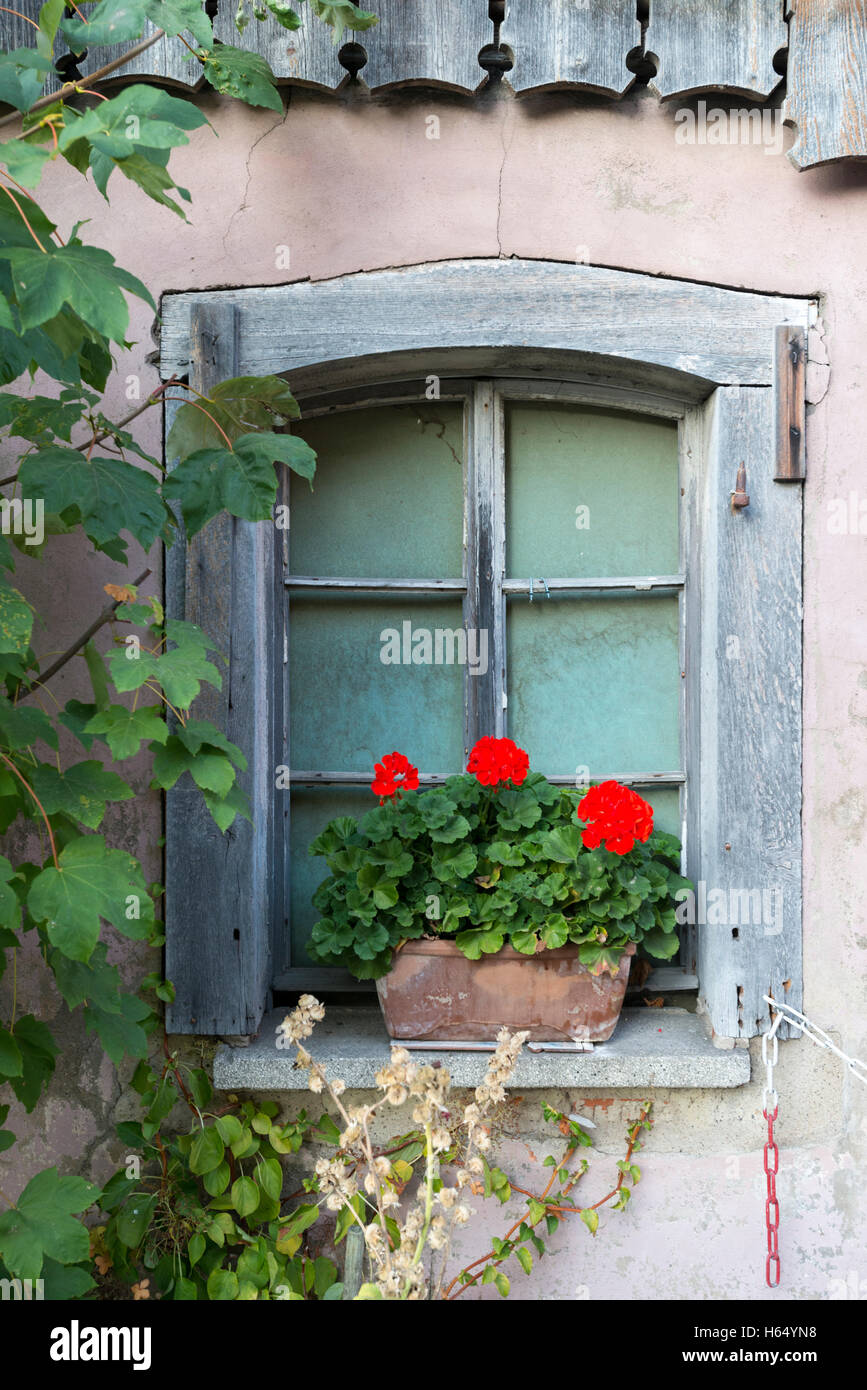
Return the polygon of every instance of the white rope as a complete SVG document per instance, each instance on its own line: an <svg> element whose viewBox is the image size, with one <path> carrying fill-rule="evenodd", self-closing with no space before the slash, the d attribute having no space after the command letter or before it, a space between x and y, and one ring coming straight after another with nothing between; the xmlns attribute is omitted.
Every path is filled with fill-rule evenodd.
<svg viewBox="0 0 867 1390"><path fill-rule="evenodd" d="M767 1052L767 1043L772 1037L774 1042L774 1052L770 1067L768 1084L770 1089L773 1064L776 1060L777 1048L776 1030L783 1019L819 1046L829 1050L841 1059L856 1079L867 1084L867 1065L858 1059L851 1057L836 1046L831 1040L826 1032L814 1024L802 1013L787 1004L778 1002L770 996L764 996L764 1001L777 1011L777 1016L767 1034L762 1037L762 1059L765 1064L769 1063Z"/></svg>

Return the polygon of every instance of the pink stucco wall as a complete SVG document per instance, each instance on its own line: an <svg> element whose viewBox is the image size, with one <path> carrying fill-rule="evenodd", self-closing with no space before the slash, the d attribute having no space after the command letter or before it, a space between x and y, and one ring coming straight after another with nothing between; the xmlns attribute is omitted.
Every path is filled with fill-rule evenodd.
<svg viewBox="0 0 867 1390"><path fill-rule="evenodd" d="M757 147L678 144L673 114L644 91L616 104L561 95L488 102L416 94L357 101L293 94L284 118L203 96L202 105L214 127L198 132L172 163L178 181L193 193L189 225L151 204L115 174L109 215L96 192L83 201L77 177L53 167L42 188L61 225L72 220L66 196L75 179L77 217L95 214L102 243L154 292L262 284L463 257L585 258L589 263L766 292L819 297L831 367L828 394L810 411L805 512L804 948L806 1010L852 1053L867 1056L867 893L864 872L867 825L867 535L834 535L827 526L829 500L867 494L864 442L867 413L867 167L852 165L798 174L783 154ZM669 1093L644 1159L647 1181L607 1247L564 1234L561 1258L531 1286L535 1297L613 1296L640 1295L665 1275L665 1297L763 1297L758 1088L727 1093ZM787 1297L825 1297L854 1268L864 1282L867 1199L857 1191L867 1152L867 1090L842 1076L838 1064L801 1042L782 1045L783 1221L790 1212ZM33 1167L53 1151L63 1163L102 1151L114 1082L104 1077L101 1120L69 1112L62 1146L48 1133L33 1135ZM83 565L70 544L68 576L42 581L57 613L65 612L67 584L73 584L81 613L102 606L101 584L117 575L115 566L92 557ZM155 385L151 312L136 304L132 335L138 343L119 360L115 384L116 412L123 413L126 378L139 376L142 394ZM125 825L142 850L159 835L158 804L150 802L151 821ZM155 411L141 427L141 439L158 453L160 422ZM277 269L282 247L290 247L290 270ZM54 648L69 634L59 629L45 639ZM439 117L439 138L428 139L431 115ZM822 371L813 373L816 397L824 386ZM53 1103L72 1105L55 1085ZM609 1150L618 1153L619 1125ZM671 1268L674 1248L685 1256Z"/></svg>

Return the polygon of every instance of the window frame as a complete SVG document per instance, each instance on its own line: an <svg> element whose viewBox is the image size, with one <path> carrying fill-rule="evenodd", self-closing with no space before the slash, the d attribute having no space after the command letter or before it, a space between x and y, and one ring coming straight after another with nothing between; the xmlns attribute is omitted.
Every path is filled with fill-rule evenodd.
<svg viewBox="0 0 867 1390"><path fill-rule="evenodd" d="M801 488L785 485L801 480L778 466L777 403L794 398L785 358L775 348L781 323L789 335L806 332L816 312L815 302L568 263L482 260L438 263L258 289L173 294L163 297L161 375L186 375L199 391L230 375L275 371L286 376L304 408L375 379L386 389L410 378L475 374L537 382L540 376L580 386L588 403L619 404L633 412L680 412L683 456L690 464L684 492L689 537L687 565L702 581L688 586L685 620L699 637L687 755L701 770L700 796L687 827L687 854L695 853L708 884L764 883L778 873L788 894L785 921L772 932L697 932L695 942L702 1009L720 1038L749 1038L767 1024L764 993L778 991L797 1007L801 996L800 823ZM265 926L283 872L275 861L282 820L274 808L273 776L280 696L268 680L249 683L250 670L272 670L278 543L259 528L230 520L215 522L181 554L167 554L167 610L200 622L230 654L230 693L202 712L219 719L252 760L246 781L254 801L255 830L234 827L223 838L197 812L191 789L181 785L166 797L167 971L178 991L167 1022L171 1031L250 1035L271 1000L273 942ZM745 458L752 504L748 512L732 512L728 504L738 463ZM726 662L720 645L734 627L744 638L740 661ZM776 702L770 713L762 702L770 690Z"/></svg>

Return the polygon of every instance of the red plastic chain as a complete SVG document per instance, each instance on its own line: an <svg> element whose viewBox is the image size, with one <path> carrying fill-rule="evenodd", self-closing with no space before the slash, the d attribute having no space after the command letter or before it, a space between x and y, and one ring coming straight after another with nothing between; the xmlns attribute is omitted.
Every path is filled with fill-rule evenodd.
<svg viewBox="0 0 867 1390"><path fill-rule="evenodd" d="M780 1212L776 1191L776 1176L779 1169L779 1152L774 1136L774 1124L778 1114L778 1105L770 1114L764 1109L762 1113L768 1124L768 1137L764 1147L764 1170L767 1180L766 1219L767 1242L766 1281L768 1287L775 1288L779 1286L781 1271L778 1249L778 1236Z"/></svg>

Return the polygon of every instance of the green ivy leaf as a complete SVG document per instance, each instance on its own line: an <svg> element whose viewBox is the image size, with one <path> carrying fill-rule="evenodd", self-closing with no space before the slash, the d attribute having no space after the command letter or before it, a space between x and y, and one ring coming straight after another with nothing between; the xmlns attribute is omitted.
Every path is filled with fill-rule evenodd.
<svg viewBox="0 0 867 1390"><path fill-rule="evenodd" d="M41 96L45 77L52 71L53 65L50 60L34 49L24 48L0 54L0 102L7 103L20 111L26 111Z"/></svg>
<svg viewBox="0 0 867 1390"><path fill-rule="evenodd" d="M78 451L58 446L51 446L27 457L18 472L25 496L43 500L47 512L60 514L74 508L86 535L99 548L105 549L117 541L122 531L128 532L145 549L149 548L160 534L168 535L170 512L160 495L157 481L142 469L120 460L95 457L89 461Z"/></svg>
<svg viewBox="0 0 867 1390"><path fill-rule="evenodd" d="M40 764L29 772L29 780L45 811L50 816L61 812L92 829L97 828L102 821L108 803L129 800L134 796L133 789L116 774L107 770L98 761L92 760L72 765L61 772L49 764Z"/></svg>
<svg viewBox="0 0 867 1390"><path fill-rule="evenodd" d="M142 706L134 710L118 705L111 705L88 720L84 727L84 732L101 738L108 746L113 758L117 760L124 760L137 754L143 740L150 740L163 745L170 736L160 706Z"/></svg>
<svg viewBox="0 0 867 1390"><path fill-rule="evenodd" d="M45 1257L49 1257L64 1265L74 1264L87 1259L89 1252L89 1235L86 1227L76 1216L94 1203L99 1195L99 1189L79 1177L59 1176L56 1166L41 1172L31 1179L12 1208L0 1214L0 1254L13 1277L35 1279L39 1277Z"/></svg>
<svg viewBox="0 0 867 1390"><path fill-rule="evenodd" d="M334 30L333 41L336 46L340 41L345 27L357 31L367 30L378 23L378 17L373 13L364 11L350 0L310 0L311 6L315 14Z"/></svg>
<svg viewBox="0 0 867 1390"><path fill-rule="evenodd" d="M171 458L183 459L200 450L225 447L225 435L233 442L253 431L284 426L300 415L300 409L286 382L281 378L273 376L255 377L245 376L226 380L212 389L205 404L207 415L193 403L180 405L166 440L166 453Z"/></svg>
<svg viewBox="0 0 867 1390"><path fill-rule="evenodd" d="M100 918L107 920L125 935L139 940L147 935L153 914L153 904L147 893L140 867L134 859L123 851L107 848L103 836L91 835L75 839L60 853L59 868L47 867L33 880L26 903L36 921L45 922L48 938L61 952L74 960L88 962L99 938ZM126 917L136 907L140 917Z"/></svg>
<svg viewBox="0 0 867 1390"><path fill-rule="evenodd" d="M39 184L46 161L50 159L52 153L43 146L24 139L14 139L0 145L0 161L6 168L17 183L27 188L34 188ZM0 86L5 65L0 64Z"/></svg>
<svg viewBox="0 0 867 1390"><path fill-rule="evenodd" d="M23 1067L21 1076L10 1077L10 1083L16 1096L29 1113L34 1109L45 1085L53 1073L58 1049L47 1026L30 1015L26 1015L15 1022L15 1043L21 1054Z"/></svg>
<svg viewBox="0 0 867 1390"><path fill-rule="evenodd" d="M50 719L41 709L27 705L15 705L0 697L0 744L8 750L13 751L28 747L41 740L56 750L58 746L57 733Z"/></svg>
<svg viewBox="0 0 867 1390"><path fill-rule="evenodd" d="M20 592L4 582L0 582L0 653L26 654L29 648L33 619L33 611Z"/></svg>
<svg viewBox="0 0 867 1390"><path fill-rule="evenodd" d="M282 27L291 31L299 29L302 23L300 16L283 0L265 0L268 11L275 17Z"/></svg>
<svg viewBox="0 0 867 1390"><path fill-rule="evenodd" d="M221 798L209 791L204 791L203 795L207 807L213 819L223 834L231 826L236 818L240 816L247 820L252 822L249 801L244 790L234 785L228 794Z"/></svg>
<svg viewBox="0 0 867 1390"><path fill-rule="evenodd" d="M235 781L235 769L230 759L221 752L209 750L192 754L178 736L170 735L162 748L158 745L154 750L153 773L153 785L166 789L173 787L183 773L189 772L196 784L202 789L213 793L219 798L225 798Z"/></svg>
<svg viewBox="0 0 867 1390"><path fill-rule="evenodd" d="M80 53L89 48L123 43L141 36L144 30L146 16L144 0L99 0L99 4L94 5L85 21L79 18L63 18L59 27L73 52Z"/></svg>
<svg viewBox="0 0 867 1390"><path fill-rule="evenodd" d="M282 99L276 88L274 75L264 58L251 52L221 44L208 54L204 62L204 76L216 91L231 96L252 106L261 106L279 112L283 109Z"/></svg>
<svg viewBox="0 0 867 1390"><path fill-rule="evenodd" d="M586 1208L581 1210L581 1217L591 1234L595 1236L598 1226L598 1212L591 1208Z"/></svg>
<svg viewBox="0 0 867 1390"><path fill-rule="evenodd" d="M102 248L84 245L73 237L62 247L49 242L43 252L35 247L0 246L0 258L9 263L23 330L45 324L68 305L83 322L98 334L123 346L129 323L129 310L123 291L132 293L155 309L153 298L140 280L115 265L114 258Z"/></svg>
<svg viewBox="0 0 867 1390"><path fill-rule="evenodd" d="M208 640L198 627L188 622L170 619L166 624L166 636L175 645L161 656L142 647L140 651L126 645L111 654L108 662L112 681L119 693L137 689L147 681L155 679L162 687L168 700L176 709L187 710L198 694L203 680L221 689L221 676L207 658L210 647Z"/></svg>
<svg viewBox="0 0 867 1390"><path fill-rule="evenodd" d="M263 432L244 435L237 439L231 451L226 448L208 448L199 450L185 458L167 477L163 490L165 496L176 498L181 507L188 536L196 534L205 524L222 510L245 520L265 520L271 518L276 498L277 483L274 462L281 462L303 478L312 479L315 471L315 453L305 441L291 435Z"/></svg>

